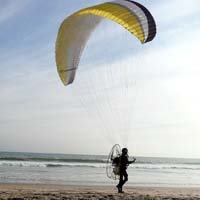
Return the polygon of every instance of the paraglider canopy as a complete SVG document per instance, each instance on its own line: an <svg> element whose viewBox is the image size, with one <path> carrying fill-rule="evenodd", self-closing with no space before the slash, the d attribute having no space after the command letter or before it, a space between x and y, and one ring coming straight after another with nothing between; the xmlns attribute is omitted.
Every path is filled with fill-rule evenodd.
<svg viewBox="0 0 200 200"><path fill-rule="evenodd" d="M76 12L64 20L60 26L57 38L56 45L56 59L57 69L60 77L64 85L67 85L72 83L75 77L76 71L78 67L82 52L91 34L100 22L104 19L109 19L121 25L135 36L141 43L145 43L151 41L155 37L156 33L156 27L155 22L150 12L142 5L136 2L129 0L114 0L116 1L109 2L86 8Z"/></svg>

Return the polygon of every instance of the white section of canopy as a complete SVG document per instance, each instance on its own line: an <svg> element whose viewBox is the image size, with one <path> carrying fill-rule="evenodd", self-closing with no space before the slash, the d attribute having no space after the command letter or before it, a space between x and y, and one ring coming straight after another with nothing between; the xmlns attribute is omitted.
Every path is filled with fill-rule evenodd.
<svg viewBox="0 0 200 200"><path fill-rule="evenodd" d="M115 3L124 7L130 11L131 11L132 14L136 16L142 27L144 34L145 38L145 42L148 37L149 31L148 25L148 21L147 17L143 11L142 9L132 2L127 1L123 0L116 0L111 3Z"/></svg>
<svg viewBox="0 0 200 200"><path fill-rule="evenodd" d="M80 15L73 16L73 23L71 23L64 29L62 33L64 38L63 42L68 45L64 45L64 51L62 51L66 54L62 57L66 59L61 61L61 65L63 68L61 73L66 73L66 78L65 83L66 85L72 83L75 77L76 70L78 67L80 60L81 55L88 40L91 34L96 27L101 21L103 18L99 16L89 14L87 15ZM60 46L64 44L56 44Z"/></svg>

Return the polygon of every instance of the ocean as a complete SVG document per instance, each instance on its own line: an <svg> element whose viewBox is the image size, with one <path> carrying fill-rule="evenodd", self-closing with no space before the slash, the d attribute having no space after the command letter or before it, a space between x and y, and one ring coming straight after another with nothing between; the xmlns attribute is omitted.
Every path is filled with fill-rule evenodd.
<svg viewBox="0 0 200 200"><path fill-rule="evenodd" d="M55 184L78 185L116 185L117 181L107 178L106 171L106 166L107 156L99 155L90 155L54 154L32 153L4 152L0 152L0 183L30 183L35 184L39 183L46 184ZM141 157L135 157L137 158L136 162L128 167L129 180L127 185L132 186L148 186L171 187L200 187L200 159L165 158Z"/></svg>

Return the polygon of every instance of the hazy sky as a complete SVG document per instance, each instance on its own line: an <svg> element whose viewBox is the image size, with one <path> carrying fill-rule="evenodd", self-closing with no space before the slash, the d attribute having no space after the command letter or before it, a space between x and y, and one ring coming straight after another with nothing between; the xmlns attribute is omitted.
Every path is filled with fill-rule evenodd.
<svg viewBox="0 0 200 200"><path fill-rule="evenodd" d="M35 152L107 154L113 144L117 143L128 146L131 154L138 156L164 156L187 157L200 157L200 94L199 90L200 82L200 61L199 57L200 47L200 0L154 0L150 1L146 0L138 1L149 9L156 20L157 28L157 37L150 43L141 45L133 36L118 25L108 20L104 21L96 30L89 41L83 54L75 82L68 87L64 87L58 77L55 61L55 41L60 23L69 15L82 8L106 1L98 0L89 1L77 0L50 0L46 1L38 0L0 0L0 108L1 112L0 119L0 150Z"/></svg>

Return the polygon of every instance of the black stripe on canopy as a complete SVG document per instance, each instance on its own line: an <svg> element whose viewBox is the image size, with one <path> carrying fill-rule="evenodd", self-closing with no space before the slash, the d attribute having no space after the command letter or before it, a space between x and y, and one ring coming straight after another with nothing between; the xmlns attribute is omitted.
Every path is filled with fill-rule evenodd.
<svg viewBox="0 0 200 200"><path fill-rule="evenodd" d="M149 42L149 41L153 40L154 36L155 38L156 32L156 26L155 21L153 17L150 12L149 12L147 8L146 8L142 5L138 3L131 0L125 0L135 4L136 5L142 9L146 16L148 21L148 27L149 31L148 36L145 42Z"/></svg>

